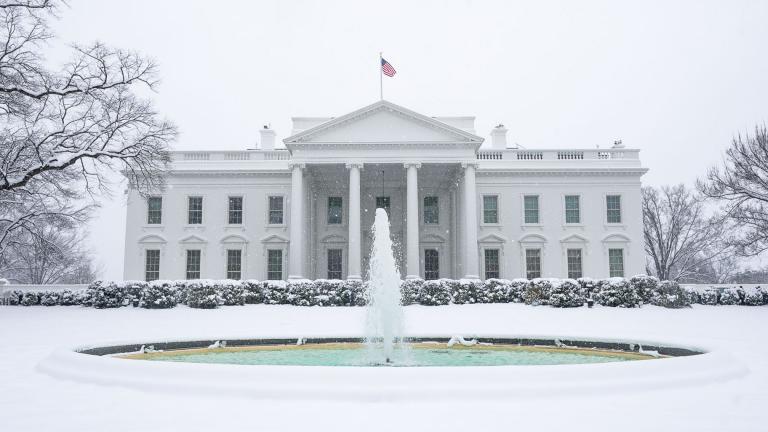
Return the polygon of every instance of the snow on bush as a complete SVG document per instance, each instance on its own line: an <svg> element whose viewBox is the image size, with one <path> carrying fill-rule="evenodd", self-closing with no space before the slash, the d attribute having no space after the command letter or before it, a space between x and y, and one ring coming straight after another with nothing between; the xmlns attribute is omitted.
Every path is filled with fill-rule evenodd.
<svg viewBox="0 0 768 432"><path fill-rule="evenodd" d="M59 305L61 301L61 297L59 292L51 291L46 291L39 293L39 304L45 306L55 306Z"/></svg>
<svg viewBox="0 0 768 432"><path fill-rule="evenodd" d="M600 290L597 294L595 299L601 306L630 308L641 306L642 301L635 288L631 285L629 281L623 278L615 277L616 278L603 279L599 281Z"/></svg>
<svg viewBox="0 0 768 432"><path fill-rule="evenodd" d="M451 303L452 299L450 286L446 283L447 279L440 279L438 280L426 280L421 286L418 297L418 303L427 306L432 306L447 305Z"/></svg>
<svg viewBox="0 0 768 432"><path fill-rule="evenodd" d="M679 308L690 307L691 303L689 294L679 286L678 282L672 281L661 281L653 290L650 299L651 304L667 308Z"/></svg>
<svg viewBox="0 0 768 432"><path fill-rule="evenodd" d="M264 287L264 304L289 304L288 293L288 283L284 281L267 281Z"/></svg>
<svg viewBox="0 0 768 432"><path fill-rule="evenodd" d="M647 303L651 301L652 297L658 292L659 284L659 279L653 276L643 275L634 275L629 281L631 285L635 288L643 303Z"/></svg>
<svg viewBox="0 0 768 432"><path fill-rule="evenodd" d="M407 279L401 282L400 288L401 290L401 304L404 305L419 304L419 294L424 283L424 280L419 278L420 279Z"/></svg>
<svg viewBox="0 0 768 432"><path fill-rule="evenodd" d="M178 301L176 294L175 283L172 281L154 281L148 284L144 284L138 294L138 306L147 309L162 309L175 307ZM136 287L134 283L131 287Z"/></svg>
<svg viewBox="0 0 768 432"><path fill-rule="evenodd" d="M194 281L189 281L186 286L187 305L192 308L209 309L213 309L218 307L220 300L215 281L203 280L196 280Z"/></svg>
<svg viewBox="0 0 768 432"><path fill-rule="evenodd" d="M545 305L549 304L550 297L554 283L558 283L558 279L537 278L532 280L527 284L523 295L523 299L526 304L538 306L539 305Z"/></svg>
<svg viewBox="0 0 768 432"><path fill-rule="evenodd" d="M735 288L724 288L720 293L719 300L719 304L724 305L737 305L741 304L741 299L738 290Z"/></svg>
<svg viewBox="0 0 768 432"><path fill-rule="evenodd" d="M595 297L600 290L600 285L599 280L587 277L577 278L577 282L579 285L581 290L581 294L586 298L591 298Z"/></svg>
<svg viewBox="0 0 768 432"><path fill-rule="evenodd" d="M744 297L742 303L748 306L755 306L764 305L768 303L765 294L759 285L758 287L748 287L743 289L744 293Z"/></svg>
<svg viewBox="0 0 768 432"><path fill-rule="evenodd" d="M700 299L701 304L706 305L717 305L719 301L719 290L710 287L701 292Z"/></svg>
<svg viewBox="0 0 768 432"><path fill-rule="evenodd" d="M84 300L85 304L99 309L106 308L117 308L125 305L127 298L125 289L114 282L96 281L89 286Z"/></svg>
<svg viewBox="0 0 768 432"><path fill-rule="evenodd" d="M340 288L338 296L340 302L339 306L365 306L367 302L365 294L366 290L366 286L364 282L360 281L344 281Z"/></svg>
<svg viewBox="0 0 768 432"><path fill-rule="evenodd" d="M488 279L484 282L484 286L481 288L484 292L485 299L484 303L505 303L510 301L510 294L512 283L512 281L505 279Z"/></svg>
<svg viewBox="0 0 768 432"><path fill-rule="evenodd" d="M244 300L246 304L260 304L264 303L264 294L266 283L254 280L248 280L244 282Z"/></svg>
<svg viewBox="0 0 768 432"><path fill-rule="evenodd" d="M565 279L561 280L552 280L552 286L549 297L549 304L554 307L578 307L583 306L586 300L579 284L576 280L570 279Z"/></svg>
<svg viewBox="0 0 768 432"><path fill-rule="evenodd" d="M245 290L243 281L233 280L224 280L215 285L217 290L221 304L228 306L237 305L245 305Z"/></svg>

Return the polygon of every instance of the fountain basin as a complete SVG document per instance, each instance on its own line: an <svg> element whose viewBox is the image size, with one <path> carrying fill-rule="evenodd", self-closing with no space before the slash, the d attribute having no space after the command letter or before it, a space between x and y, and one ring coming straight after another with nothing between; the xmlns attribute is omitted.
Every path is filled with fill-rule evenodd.
<svg viewBox="0 0 768 432"><path fill-rule="evenodd" d="M569 394L583 395L646 390L704 384L741 377L748 370L725 352L713 352L697 347L686 347L642 341L625 341L572 338L514 337L496 336L477 339L484 343L557 348L557 343L583 348L627 353L639 349L640 343L646 351L655 350L665 357L651 361L619 361L589 364L413 367L362 367L208 364L165 361L141 361L118 358L123 355L134 353L143 345L152 345L159 350L205 349L215 340L146 341L142 343L101 344L78 348L57 350L38 365L38 370L54 377L95 384L114 385L154 392L275 399L305 399L371 401L421 399L508 398L554 397ZM229 347L257 347L296 344L296 338L274 339L227 339ZM330 338L308 338L306 344L340 343L349 344L360 342L359 338L334 337ZM409 337L410 342L441 342L444 347L450 336L430 337Z"/></svg>

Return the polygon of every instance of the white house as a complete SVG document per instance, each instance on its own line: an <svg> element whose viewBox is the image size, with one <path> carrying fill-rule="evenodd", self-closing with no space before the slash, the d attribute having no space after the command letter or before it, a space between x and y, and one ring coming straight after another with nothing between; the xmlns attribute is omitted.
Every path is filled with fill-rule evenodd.
<svg viewBox="0 0 768 432"><path fill-rule="evenodd" d="M146 198L129 189L127 212L125 278L131 279L231 278L236 279L365 278L371 241L371 227L377 206L388 209L402 276L410 278L502 278L631 276L644 270L641 204L641 176L648 170L640 165L639 150L623 148L620 142L608 149L548 150L511 148L506 141L506 130L501 124L491 131L491 143L481 149L484 139L474 133L474 117L429 117L383 100L338 118L293 117L293 135L283 140L286 149L275 148L275 132L267 128L261 130L260 149L241 151L173 151L172 169L164 193Z"/></svg>

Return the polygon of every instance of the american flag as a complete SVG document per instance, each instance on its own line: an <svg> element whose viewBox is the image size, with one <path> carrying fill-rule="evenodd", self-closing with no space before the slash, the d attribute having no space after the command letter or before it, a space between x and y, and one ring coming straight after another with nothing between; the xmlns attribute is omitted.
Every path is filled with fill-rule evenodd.
<svg viewBox="0 0 768 432"><path fill-rule="evenodd" d="M384 74L390 77L393 77L396 73L396 71L392 65L388 62L385 59L381 58L381 62L382 70Z"/></svg>

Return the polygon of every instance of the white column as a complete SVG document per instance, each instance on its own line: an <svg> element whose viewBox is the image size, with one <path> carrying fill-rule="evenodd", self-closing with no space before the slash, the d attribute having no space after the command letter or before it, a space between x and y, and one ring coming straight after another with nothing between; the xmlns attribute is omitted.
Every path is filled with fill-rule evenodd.
<svg viewBox="0 0 768 432"><path fill-rule="evenodd" d="M406 242L407 246L406 253L406 279L411 279L420 278L419 251L419 221L418 188L418 169L422 165L419 163L404 163L407 170L407 200L406 233L407 237Z"/></svg>
<svg viewBox="0 0 768 432"><path fill-rule="evenodd" d="M291 195L290 236L289 271L289 279L304 279L304 264L304 204L303 171L305 164L292 164L292 171Z"/></svg>
<svg viewBox="0 0 768 432"><path fill-rule="evenodd" d="M465 279L479 279L478 245L477 238L478 225L477 220L477 197L475 171L477 166L473 163L466 163L461 165L464 167L464 192L463 196L464 204L464 231L465 235L464 250L464 265Z"/></svg>
<svg viewBox="0 0 768 432"><path fill-rule="evenodd" d="M362 164L358 163L345 164L349 171L349 205L348 226L349 230L348 237L348 280L361 280L361 235L360 188L360 172L362 168Z"/></svg>

